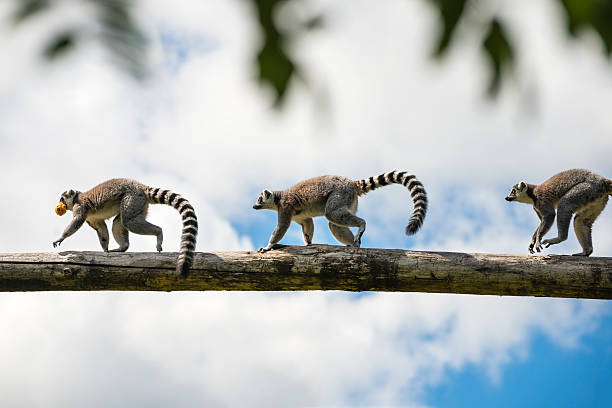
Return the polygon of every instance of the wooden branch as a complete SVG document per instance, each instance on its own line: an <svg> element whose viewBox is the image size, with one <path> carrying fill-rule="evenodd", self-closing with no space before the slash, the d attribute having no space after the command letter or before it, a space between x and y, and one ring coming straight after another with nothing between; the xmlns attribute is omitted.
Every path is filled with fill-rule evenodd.
<svg viewBox="0 0 612 408"><path fill-rule="evenodd" d="M359 249L337 246L313 245L308 247L285 247L263 254L255 252L231 252L197 253L188 279L177 279L174 274L177 253L129 253L77 252L0 254L0 291L50 291L129 290L133 291L224 290L259 291L306 290L383 291L562 297L612 299L612 258L593 258L549 255L531 256L410 251L382 249Z"/></svg>

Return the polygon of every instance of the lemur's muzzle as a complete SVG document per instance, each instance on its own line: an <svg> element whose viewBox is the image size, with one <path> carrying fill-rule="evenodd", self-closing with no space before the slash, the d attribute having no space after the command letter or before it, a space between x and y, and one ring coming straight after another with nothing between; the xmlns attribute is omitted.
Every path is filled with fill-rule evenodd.
<svg viewBox="0 0 612 408"><path fill-rule="evenodd" d="M512 197L508 196L504 198L506 199L504 200L508 201L512 201L515 199Z"/></svg>
<svg viewBox="0 0 612 408"><path fill-rule="evenodd" d="M261 207L263 206L257 204L253 205L253 209L257 209L256 210L263 208Z"/></svg>

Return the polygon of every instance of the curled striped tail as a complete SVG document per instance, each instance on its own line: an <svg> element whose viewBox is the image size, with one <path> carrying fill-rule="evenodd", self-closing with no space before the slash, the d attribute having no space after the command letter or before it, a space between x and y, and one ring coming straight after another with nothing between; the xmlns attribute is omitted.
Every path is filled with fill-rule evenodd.
<svg viewBox="0 0 612 408"><path fill-rule="evenodd" d="M177 261L176 274L182 277L186 277L193 260L194 253L198 228L197 218L194 209L187 199L178 194L171 191L158 188L147 187L146 194L150 203L168 204L178 210L182 218L183 229L182 230L180 250Z"/></svg>
<svg viewBox="0 0 612 408"><path fill-rule="evenodd" d="M406 228L406 234L411 235L417 232L422 225L427 209L427 195L422 183L413 175L403 171L403 172L392 171L392 172L382 174L378 176L356 181L355 182L359 190L358 194L363 195L374 189L394 183L403 185L409 189L414 205L413 213Z"/></svg>

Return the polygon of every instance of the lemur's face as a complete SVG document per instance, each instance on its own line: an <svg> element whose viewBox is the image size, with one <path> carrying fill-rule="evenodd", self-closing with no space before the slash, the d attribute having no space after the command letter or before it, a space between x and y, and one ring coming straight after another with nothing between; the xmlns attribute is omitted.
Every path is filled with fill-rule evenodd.
<svg viewBox="0 0 612 408"><path fill-rule="evenodd" d="M529 196L527 193L528 186L525 182L521 181L521 182L513 186L510 192L506 198L505 196L505 200L510 201L515 201L523 203L533 204L533 200Z"/></svg>
<svg viewBox="0 0 612 408"><path fill-rule="evenodd" d="M256 203L252 207L257 210L262 209L275 209L276 207L274 201L274 197L272 192L268 190L264 190L258 197Z"/></svg>
<svg viewBox="0 0 612 408"><path fill-rule="evenodd" d="M61 196L59 201L65 204L68 210L72 210L74 204L74 200L77 194L77 192L76 191L71 189L72 190L65 191Z"/></svg>

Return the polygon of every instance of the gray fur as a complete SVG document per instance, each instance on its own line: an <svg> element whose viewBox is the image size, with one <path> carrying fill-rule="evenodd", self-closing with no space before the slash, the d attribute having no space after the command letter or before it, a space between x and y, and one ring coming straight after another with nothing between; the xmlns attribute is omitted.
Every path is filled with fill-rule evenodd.
<svg viewBox="0 0 612 408"><path fill-rule="evenodd" d="M109 237L108 229L105 220L114 216L112 227L112 235L120 246L110 252L123 252L129 248L129 232L144 235L156 235L156 250L162 252L163 232L161 228L146 221L148 205L154 203L168 204L179 210L183 219L183 229L180 252L177 264L177 275L186 276L192 261L197 232L197 219L194 211L188 201L179 195L170 191L149 187L133 180L125 179L111 179L83 193L75 190L68 190L61 195L60 201L66 205L67 209L73 211L73 219L59 239L53 242L54 247L60 245L62 241L73 234L86 222L97 232L100 244L104 251L108 253Z"/></svg>
<svg viewBox="0 0 612 408"><path fill-rule="evenodd" d="M572 215L577 214L574 218L574 230L583 251L572 255L583 256L589 256L593 251L591 230L594 221L603 210L608 200L608 195L612 195L612 181L588 170L580 169L575 169L558 173L540 185L528 184L522 181L514 186L505 200L532 204L535 211L541 222L533 235L528 248L529 253L540 252L543 245L547 248L552 245L565 241L568 236L569 227ZM557 216L557 224L558 236L550 239L541 240L550 229Z"/></svg>
<svg viewBox="0 0 612 408"><path fill-rule="evenodd" d="M119 247L115 249L111 250L111 252L122 252L126 251L129 247L129 233L127 229L121 223L121 215L117 215L113 220L112 226L112 230L113 236L115 240L119 245Z"/></svg>
<svg viewBox="0 0 612 408"><path fill-rule="evenodd" d="M293 221L301 225L303 237L307 246L311 244L314 231L313 217L324 216L328 219L331 232L338 241L349 246L361 247L361 239L366 227L366 221L356 215L358 204L358 197L378 187L394 183L402 184L409 189L414 201L414 208L412 217L406 229L407 234L414 234L421 227L427 208L427 199L425 191L421 183L412 175L402 172L393 171L379 176L357 181L353 181L345 177L339 176L322 176L307 180L296 185L287 190L279 191L264 190L259 196L252 208L257 209L270 209L278 212L278 221L266 247L258 249L261 253L271 250L275 244L280 241ZM354 236L349 227L358 227L357 232Z"/></svg>

